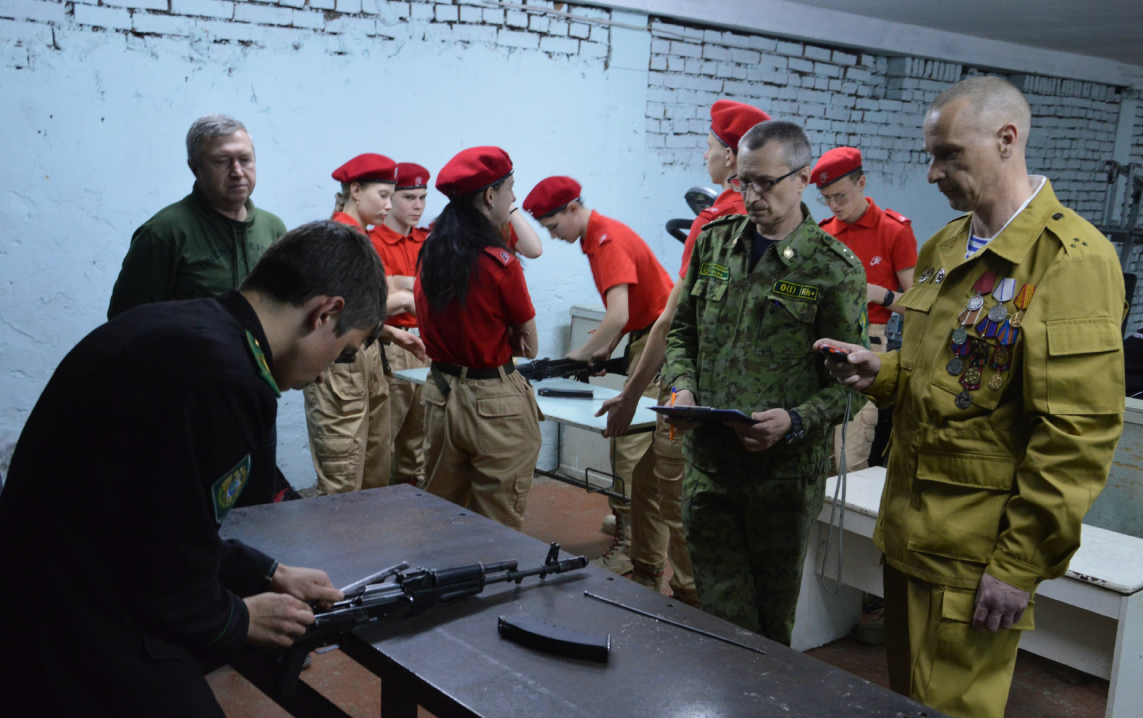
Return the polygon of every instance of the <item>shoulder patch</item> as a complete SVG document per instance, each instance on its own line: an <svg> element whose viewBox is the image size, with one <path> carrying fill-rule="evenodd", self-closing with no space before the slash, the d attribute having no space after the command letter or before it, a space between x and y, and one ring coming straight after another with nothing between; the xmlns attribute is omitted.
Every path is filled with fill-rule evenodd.
<svg viewBox="0 0 1143 718"><path fill-rule="evenodd" d="M889 218L903 225L911 225L911 220L894 210L886 209L884 211L884 215Z"/></svg>
<svg viewBox="0 0 1143 718"><path fill-rule="evenodd" d="M516 259L511 252L501 247L493 246L487 246L483 250L503 266L508 266Z"/></svg>
<svg viewBox="0 0 1143 718"><path fill-rule="evenodd" d="M218 523L222 523L223 520L235 504L246 485L249 477L251 465L251 454L246 454L233 469L227 472L214 483L211 488L211 497L215 519Z"/></svg>
<svg viewBox="0 0 1143 718"><path fill-rule="evenodd" d="M276 397L281 398L281 392L269 368L264 354L257 340L251 332L247 329L246 333L247 345L255 361L260 377L271 387Z"/></svg>

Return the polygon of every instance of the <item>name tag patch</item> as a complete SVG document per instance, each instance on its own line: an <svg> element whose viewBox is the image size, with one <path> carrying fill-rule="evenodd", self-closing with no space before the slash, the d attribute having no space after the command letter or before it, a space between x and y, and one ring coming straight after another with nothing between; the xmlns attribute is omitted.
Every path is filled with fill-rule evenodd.
<svg viewBox="0 0 1143 718"><path fill-rule="evenodd" d="M704 276L711 277L722 280L728 280L729 276L729 271L727 267L713 263L701 263L699 275Z"/></svg>
<svg viewBox="0 0 1143 718"><path fill-rule="evenodd" d="M814 286L803 285L783 280L778 280L774 284L772 289L773 293L783 296L815 302L819 300L819 288Z"/></svg>
<svg viewBox="0 0 1143 718"><path fill-rule="evenodd" d="M248 453L236 466L221 477L212 486L211 495L216 521L220 524L228 513L233 507L248 482L251 463L251 458Z"/></svg>

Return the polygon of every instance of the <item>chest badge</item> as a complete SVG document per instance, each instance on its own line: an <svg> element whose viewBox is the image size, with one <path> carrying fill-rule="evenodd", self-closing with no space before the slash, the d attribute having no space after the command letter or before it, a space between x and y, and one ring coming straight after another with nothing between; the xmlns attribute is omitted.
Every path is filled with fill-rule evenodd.
<svg viewBox="0 0 1143 718"><path fill-rule="evenodd" d="M247 345L255 361L260 378L268 384L272 389L276 397L281 397L281 392L274 379L263 352L258 341L248 329L246 332Z"/></svg>
<svg viewBox="0 0 1143 718"><path fill-rule="evenodd" d="M933 268L928 268L922 272L920 276L916 280L917 283L924 283L928 281L932 278L933 272Z"/></svg>
<svg viewBox="0 0 1143 718"><path fill-rule="evenodd" d="M783 252L783 257L788 260L794 258L795 254L791 247L787 247Z"/></svg>
<svg viewBox="0 0 1143 718"><path fill-rule="evenodd" d="M946 272L945 268L941 267L937 272L933 280L935 284L941 284L946 276Z"/></svg>
<svg viewBox="0 0 1143 718"><path fill-rule="evenodd" d="M211 490L211 496L215 518L218 523L222 522L225 517L233 507L248 482L251 464L251 457L248 453L235 467L226 473L213 484Z"/></svg>

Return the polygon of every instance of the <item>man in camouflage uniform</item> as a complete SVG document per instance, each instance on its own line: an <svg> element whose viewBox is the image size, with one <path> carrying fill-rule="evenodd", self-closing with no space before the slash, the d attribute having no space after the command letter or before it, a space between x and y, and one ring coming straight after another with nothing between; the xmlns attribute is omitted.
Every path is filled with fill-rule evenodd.
<svg viewBox="0 0 1143 718"><path fill-rule="evenodd" d="M811 346L816 337L835 336L867 346L866 283L863 267L853 253L818 227L800 196L810 181L811 148L803 130L792 123L775 121L757 124L740 141L737 179L749 216L731 216L711 222L697 240L672 325L663 374L677 392L675 406L696 404L745 412L757 423L698 424L674 423L686 431L683 515L701 608L786 645L790 643L808 537L823 504L825 479L830 465L831 427L842 420L848 391L833 381ZM851 411L857 412L865 402L857 396Z"/></svg>

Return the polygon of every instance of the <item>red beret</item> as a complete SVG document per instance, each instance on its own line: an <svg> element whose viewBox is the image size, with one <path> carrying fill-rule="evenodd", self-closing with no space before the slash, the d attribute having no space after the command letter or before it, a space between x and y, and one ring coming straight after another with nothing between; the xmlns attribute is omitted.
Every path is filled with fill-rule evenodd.
<svg viewBox="0 0 1143 718"><path fill-rule="evenodd" d="M717 139L737 153L739 143L743 135L753 127L762 122L768 121L772 118L765 112L750 105L729 100L718 100L711 106L711 132Z"/></svg>
<svg viewBox="0 0 1143 718"><path fill-rule="evenodd" d="M481 146L463 150L452 158L441 170L435 184L436 188L452 200L487 188L508 177L514 171L510 157L504 150L493 146Z"/></svg>
<svg viewBox="0 0 1143 718"><path fill-rule="evenodd" d="M397 164L396 175L396 189L414 189L427 188L427 183L431 173L425 168L415 163L403 162Z"/></svg>
<svg viewBox="0 0 1143 718"><path fill-rule="evenodd" d="M540 219L561 210L571 202L580 198L582 189L581 185L572 178L564 176L553 176L543 180L534 187L523 202L523 209L536 219Z"/></svg>
<svg viewBox="0 0 1143 718"><path fill-rule="evenodd" d="M370 181L396 183L397 164L389 158L378 154L366 153L355 157L335 170L332 174L332 178L344 184L356 181Z"/></svg>
<svg viewBox="0 0 1143 718"><path fill-rule="evenodd" d="M856 170L862 167L861 153L858 149L850 147L839 147L824 153L812 171L811 180L820 188L829 185Z"/></svg>

